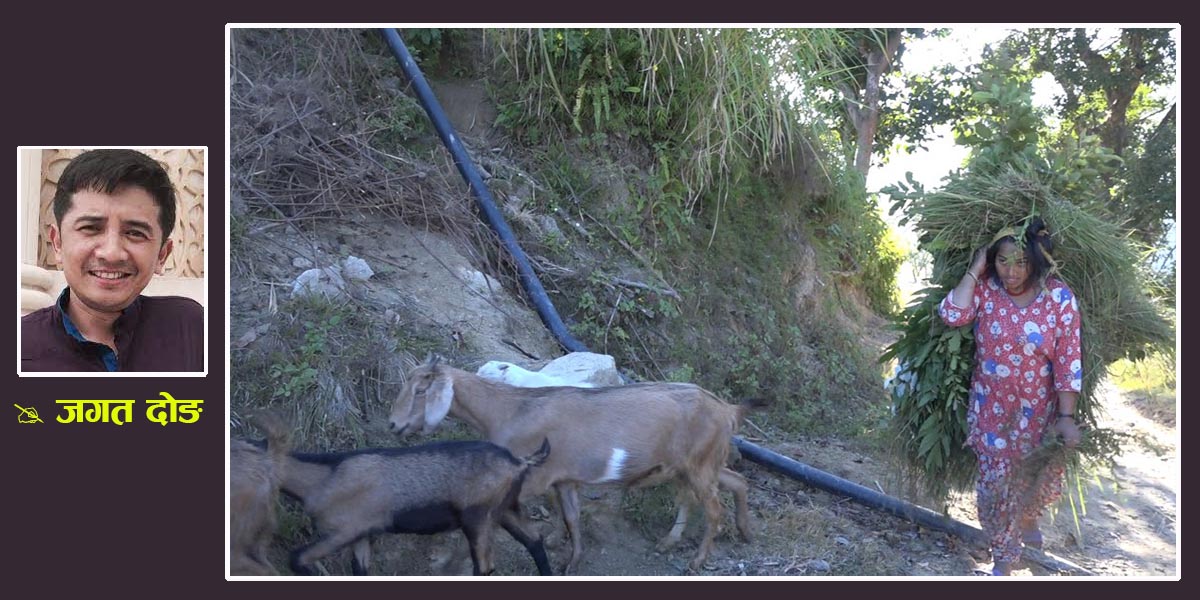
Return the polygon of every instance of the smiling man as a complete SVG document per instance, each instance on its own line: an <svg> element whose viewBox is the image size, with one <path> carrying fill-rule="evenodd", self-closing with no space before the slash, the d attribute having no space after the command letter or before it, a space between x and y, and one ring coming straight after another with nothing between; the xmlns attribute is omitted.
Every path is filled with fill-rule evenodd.
<svg viewBox="0 0 1200 600"><path fill-rule="evenodd" d="M140 295L155 273L160 274L172 250L170 235L175 224L176 194L167 172L153 159L135 150L105 149L85 152L70 162L59 179L53 205L55 221L48 235L68 285L54 305L31 313L22 318L22 367L24 371L203 371L203 309L199 303L185 297Z"/></svg>

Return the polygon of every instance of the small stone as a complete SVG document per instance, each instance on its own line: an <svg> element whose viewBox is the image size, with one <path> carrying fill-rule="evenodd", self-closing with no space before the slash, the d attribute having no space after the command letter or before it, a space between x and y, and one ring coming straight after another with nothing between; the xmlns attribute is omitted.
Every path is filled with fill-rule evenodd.
<svg viewBox="0 0 1200 600"><path fill-rule="evenodd" d="M820 559L814 559L806 562L806 567L818 572L828 572L831 568L827 561Z"/></svg>
<svg viewBox="0 0 1200 600"><path fill-rule="evenodd" d="M841 545L846 546L850 545L850 541L846 538L838 535L835 539L836 543Z"/></svg>

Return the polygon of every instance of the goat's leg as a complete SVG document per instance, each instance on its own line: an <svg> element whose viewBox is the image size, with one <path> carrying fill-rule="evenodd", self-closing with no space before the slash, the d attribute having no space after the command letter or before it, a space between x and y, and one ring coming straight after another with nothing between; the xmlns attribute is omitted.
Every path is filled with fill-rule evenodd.
<svg viewBox="0 0 1200 600"><path fill-rule="evenodd" d="M261 533L257 541L247 557L248 560L256 564L262 575L280 575L274 567L267 558L267 548L269 544L271 535L271 531L268 530Z"/></svg>
<svg viewBox="0 0 1200 600"><path fill-rule="evenodd" d="M677 488L676 500L677 514L672 529L659 542L656 547L656 551L664 552L675 546L681 539L682 534L685 528L689 514L690 497L687 491L681 486Z"/></svg>
<svg viewBox="0 0 1200 600"><path fill-rule="evenodd" d="M464 566L470 559L469 545L461 543L456 537L445 537L443 544L439 546L441 552L444 553L440 559L435 556L434 568L437 574L444 575L462 575L466 574Z"/></svg>
<svg viewBox="0 0 1200 600"><path fill-rule="evenodd" d="M363 537L354 544L353 552L352 569L353 574L357 576L363 576L368 575L371 559L371 549L369 537Z"/></svg>
<svg viewBox="0 0 1200 600"><path fill-rule="evenodd" d="M720 485L734 493L736 512L736 523L740 536L744 542L752 542L752 534L750 530L747 499L748 485L744 477L730 469L722 467L718 475Z"/></svg>
<svg viewBox="0 0 1200 600"><path fill-rule="evenodd" d="M494 528L495 524L486 511L469 509L462 514L462 530L467 539L473 563L473 575L491 575L494 570L491 554L491 533Z"/></svg>
<svg viewBox="0 0 1200 600"><path fill-rule="evenodd" d="M705 477L698 481L691 481L693 490L697 498L703 507L706 519L704 534L696 555L688 566L694 571L699 571L703 566L711 550L716 533L719 527L722 514L722 510L718 495L718 487L717 482Z"/></svg>
<svg viewBox="0 0 1200 600"><path fill-rule="evenodd" d="M552 575L552 570L546 552L542 536L530 533L531 525L522 515L519 506L502 512L500 516L500 524L509 534L529 551L534 560L540 575Z"/></svg>
<svg viewBox="0 0 1200 600"><path fill-rule="evenodd" d="M311 566L317 561L356 541L362 537L359 533L351 531L338 531L324 536L311 544L294 550L291 555L290 564L293 571L300 575L317 575L316 570Z"/></svg>
<svg viewBox="0 0 1200 600"><path fill-rule="evenodd" d="M555 485L568 535L572 543L572 547L570 559L564 570L564 575L573 572L582 556L582 533L579 526L580 512L577 485L570 483L564 483Z"/></svg>
<svg viewBox="0 0 1200 600"><path fill-rule="evenodd" d="M255 535L255 542L250 552L249 558L260 565L267 575L277 575L279 574L267 558L267 550L276 528L276 518L272 509L268 509L267 513L267 520Z"/></svg>
<svg viewBox="0 0 1200 600"><path fill-rule="evenodd" d="M236 576L278 576L279 574L272 565L240 552L235 552L231 557L230 574Z"/></svg>
<svg viewBox="0 0 1200 600"><path fill-rule="evenodd" d="M250 558L258 567L263 575L280 575L274 567L264 556L255 556Z"/></svg>

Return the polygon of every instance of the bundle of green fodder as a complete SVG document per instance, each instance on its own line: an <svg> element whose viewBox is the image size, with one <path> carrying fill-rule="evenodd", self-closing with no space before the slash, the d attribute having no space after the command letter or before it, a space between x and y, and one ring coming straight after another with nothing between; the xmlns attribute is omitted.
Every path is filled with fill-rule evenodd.
<svg viewBox="0 0 1200 600"><path fill-rule="evenodd" d="M967 490L975 480L976 462L971 450L964 448L969 384L974 365L975 345L971 325L953 329L943 324L936 307L964 275L974 250L990 242L997 231L1013 225L1022 231L1033 216L1042 216L1052 235L1057 276L1074 290L1080 307L1084 379L1076 412L1085 436L1076 453L1069 453L1067 463L1076 470L1084 461L1110 464L1120 445L1120 433L1095 427L1099 411L1094 394L1110 363L1121 357L1137 358L1153 347L1173 352L1175 331L1165 310L1154 304L1144 289L1150 279L1140 270L1140 254L1119 225L1063 198L1028 164L1017 162L996 175L967 174L953 179L943 190L918 197L908 210L920 235L920 247L933 255L932 286L919 291L900 319L901 338L886 351L883 360L896 359L900 370L892 391L898 454L905 456L903 478L936 500L943 502L951 490ZM1052 451L1067 452L1057 445Z"/></svg>

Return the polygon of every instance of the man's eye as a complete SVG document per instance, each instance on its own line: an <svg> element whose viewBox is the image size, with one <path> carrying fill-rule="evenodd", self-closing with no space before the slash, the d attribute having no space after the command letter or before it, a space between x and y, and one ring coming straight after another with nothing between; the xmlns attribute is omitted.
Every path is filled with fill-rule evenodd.
<svg viewBox="0 0 1200 600"><path fill-rule="evenodd" d="M147 235L143 232L139 230L131 230L126 234L132 237L143 239L147 238Z"/></svg>

